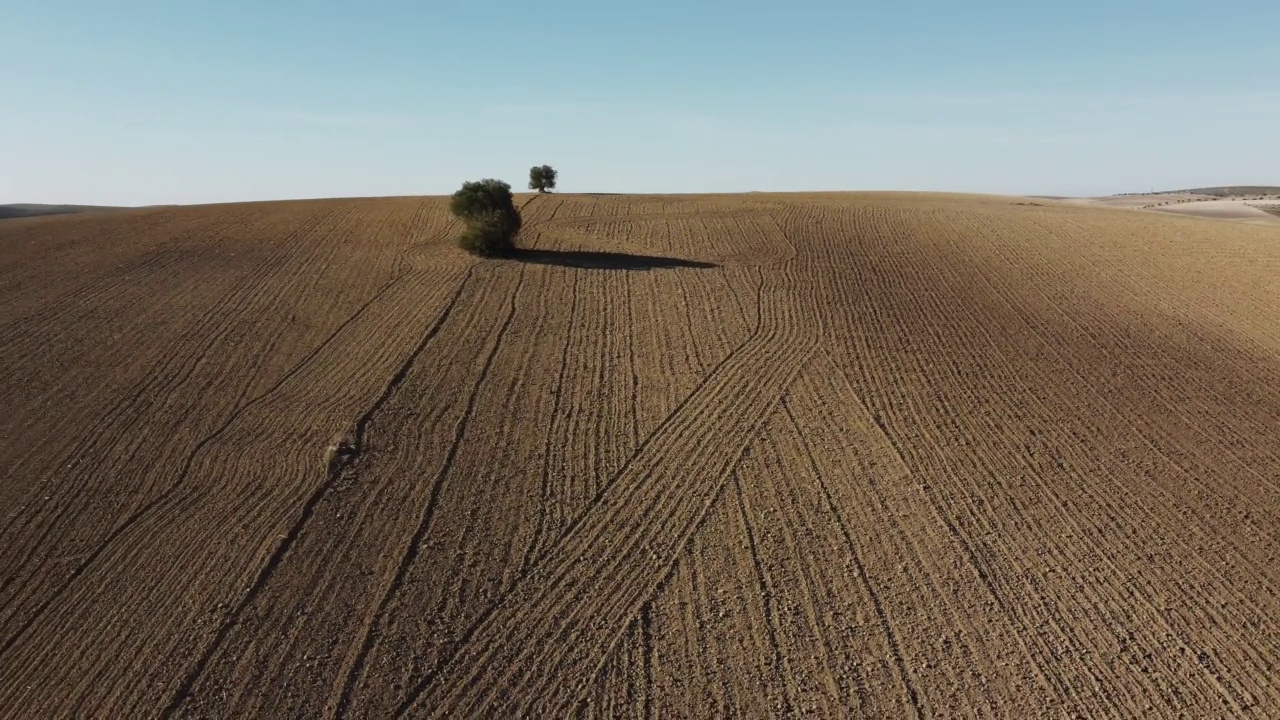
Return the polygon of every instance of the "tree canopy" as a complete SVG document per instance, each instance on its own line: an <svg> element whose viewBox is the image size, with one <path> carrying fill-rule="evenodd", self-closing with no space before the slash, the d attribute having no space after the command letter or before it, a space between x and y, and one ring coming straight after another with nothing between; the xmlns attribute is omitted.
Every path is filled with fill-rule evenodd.
<svg viewBox="0 0 1280 720"><path fill-rule="evenodd" d="M548 165L534 166L530 171L529 189L540 192L546 192L555 188L556 184L557 171Z"/></svg>
<svg viewBox="0 0 1280 720"><path fill-rule="evenodd" d="M521 226L521 219L513 200L509 184L494 179L464 182L462 188L453 195L450 204L450 210L467 224L467 228L459 239L459 246L474 254L485 256L500 256L509 254L514 248L514 239Z"/></svg>

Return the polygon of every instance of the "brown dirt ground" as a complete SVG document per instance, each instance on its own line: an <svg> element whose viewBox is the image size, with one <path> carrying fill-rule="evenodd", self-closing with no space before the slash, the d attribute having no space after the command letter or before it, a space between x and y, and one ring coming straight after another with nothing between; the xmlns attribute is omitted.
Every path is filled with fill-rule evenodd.
<svg viewBox="0 0 1280 720"><path fill-rule="evenodd" d="M1280 229L1075 206L1017 207L1008 199L884 193L673 197L524 196L526 256L478 262L450 245L458 229L438 197L262 203L13 220L0 225L0 468L0 716L358 717L472 715L702 717L731 715L1277 717L1280 703Z"/></svg>

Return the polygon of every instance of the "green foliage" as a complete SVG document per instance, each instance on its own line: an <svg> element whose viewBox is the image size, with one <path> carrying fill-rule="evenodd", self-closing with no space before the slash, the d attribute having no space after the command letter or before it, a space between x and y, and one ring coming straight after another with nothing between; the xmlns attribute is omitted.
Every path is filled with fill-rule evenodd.
<svg viewBox="0 0 1280 720"><path fill-rule="evenodd" d="M517 218L518 229L518 216L509 184L496 179L485 179L478 181L464 182L462 188L452 196L450 208L455 215L466 221L478 218L487 213L501 213Z"/></svg>
<svg viewBox="0 0 1280 720"><path fill-rule="evenodd" d="M470 221L458 241L459 247L475 255L483 257L503 257L511 254L514 249L514 233L509 232L509 221L501 213L487 213Z"/></svg>
<svg viewBox="0 0 1280 720"><path fill-rule="evenodd" d="M529 189L540 192L546 192L555 188L556 184L557 171L548 165L532 167L530 171Z"/></svg>
<svg viewBox="0 0 1280 720"><path fill-rule="evenodd" d="M521 226L521 219L507 183L492 179L467 182L451 197L450 210L466 223L467 227L458 242L460 247L476 255L487 257L498 257L510 254L514 249L514 240Z"/></svg>

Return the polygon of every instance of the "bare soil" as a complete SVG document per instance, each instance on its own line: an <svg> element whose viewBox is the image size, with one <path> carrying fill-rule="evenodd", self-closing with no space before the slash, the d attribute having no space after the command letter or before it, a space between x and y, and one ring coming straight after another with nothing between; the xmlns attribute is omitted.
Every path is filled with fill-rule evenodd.
<svg viewBox="0 0 1280 720"><path fill-rule="evenodd" d="M1213 200L1215 196L1182 192L1180 193L1166 193L1076 198L1064 198L1065 202L1076 204L1092 205L1115 208L1136 209L1148 209L1185 203L1194 203Z"/></svg>
<svg viewBox="0 0 1280 720"><path fill-rule="evenodd" d="M506 261L477 261L451 245L459 229L439 197L261 203L9 220L0 226L0 469L0 717L760 716L1277 717L1280 709L1280 229L1070 205L1016 206L1007 198L898 194L522 197L525 253Z"/></svg>
<svg viewBox="0 0 1280 720"><path fill-rule="evenodd" d="M1280 194L1257 194L1230 196L1223 193L1236 188L1216 188L1206 190L1206 194L1195 194L1190 192L1137 195L1126 195L1090 198L1069 198L1064 201L1069 204L1150 211L1217 220L1225 220L1250 224L1280 226L1280 221L1270 209L1280 200Z"/></svg>
<svg viewBox="0 0 1280 720"><path fill-rule="evenodd" d="M1248 223L1280 226L1280 220L1267 210L1267 203L1275 203L1276 200L1232 198L1158 207L1160 211L1210 219L1229 220Z"/></svg>

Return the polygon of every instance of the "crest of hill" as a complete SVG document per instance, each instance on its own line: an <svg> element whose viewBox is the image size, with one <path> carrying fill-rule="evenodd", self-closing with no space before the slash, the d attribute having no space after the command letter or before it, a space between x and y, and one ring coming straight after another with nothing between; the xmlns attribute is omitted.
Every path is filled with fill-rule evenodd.
<svg viewBox="0 0 1280 720"><path fill-rule="evenodd" d="M93 212L124 209L119 207L109 206L67 205L37 204L9 204L0 206L0 219L4 219L48 215L57 215L88 212Z"/></svg>

